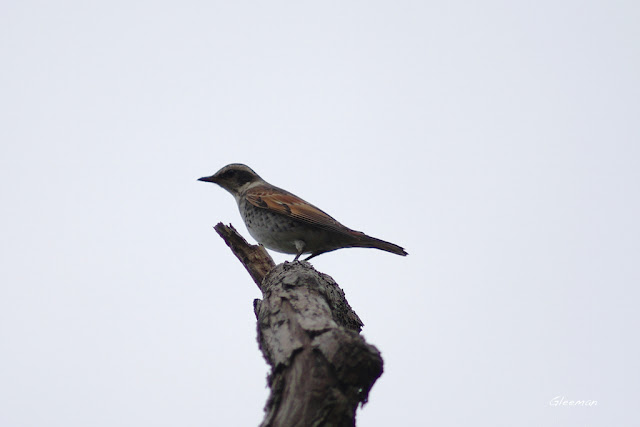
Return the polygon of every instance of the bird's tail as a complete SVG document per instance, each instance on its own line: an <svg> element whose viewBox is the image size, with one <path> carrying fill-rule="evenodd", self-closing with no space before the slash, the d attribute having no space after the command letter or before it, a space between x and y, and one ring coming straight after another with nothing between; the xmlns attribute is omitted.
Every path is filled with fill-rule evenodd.
<svg viewBox="0 0 640 427"><path fill-rule="evenodd" d="M403 248L398 245L379 239L372 237L360 232L354 232L354 235L357 236L357 240L352 244L353 247L370 248L374 248L378 249L399 255L404 256L409 255Z"/></svg>

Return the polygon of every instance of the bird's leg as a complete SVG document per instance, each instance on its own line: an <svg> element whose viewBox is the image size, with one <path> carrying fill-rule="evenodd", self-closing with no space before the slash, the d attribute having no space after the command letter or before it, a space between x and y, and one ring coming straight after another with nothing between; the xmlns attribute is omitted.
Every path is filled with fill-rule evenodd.
<svg viewBox="0 0 640 427"><path fill-rule="evenodd" d="M295 248L296 246L297 253L293 261L294 262L298 260L300 256L304 253L304 250L306 246L305 242L301 240L295 240L294 242Z"/></svg>

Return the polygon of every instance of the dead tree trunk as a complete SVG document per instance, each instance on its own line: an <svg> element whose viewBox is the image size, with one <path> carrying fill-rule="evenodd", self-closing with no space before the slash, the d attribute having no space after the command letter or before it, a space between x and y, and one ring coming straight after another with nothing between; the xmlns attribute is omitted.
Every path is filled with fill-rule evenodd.
<svg viewBox="0 0 640 427"><path fill-rule="evenodd" d="M232 227L220 223L214 227L248 271L262 292L263 300L254 300L254 309L258 322L258 339L260 348L271 370L268 380L271 392L265 408L266 415L260 427L355 426L355 413L358 405L366 402L369 391L382 372L383 361L378 350L366 342L359 333L363 324L347 302L342 291L330 276L316 271L308 262L284 263L276 266L262 246L249 245Z"/></svg>

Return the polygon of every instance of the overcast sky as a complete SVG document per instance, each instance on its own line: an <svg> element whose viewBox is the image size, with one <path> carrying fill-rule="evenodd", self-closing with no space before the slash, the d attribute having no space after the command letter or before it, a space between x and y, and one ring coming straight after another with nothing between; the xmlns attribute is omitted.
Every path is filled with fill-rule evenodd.
<svg viewBox="0 0 640 427"><path fill-rule="evenodd" d="M211 226L229 221L248 237L232 197L214 185L195 180L233 162L246 163L267 180L312 202L346 225L405 247L410 255L404 258L376 250L349 249L318 256L312 264L338 282L365 325L363 335L382 352L386 368L358 417L358 426L637 426L640 395L638 289L640 273L640 8L635 1L378 1L270 2L220 1L5 1L0 4L0 229L0 425L8 427L79 426L257 426L262 419L268 369L258 349L252 301L261 294ZM570 400L597 400L596 407L554 407L549 403L558 396ZM293 258L274 253L277 263Z"/></svg>

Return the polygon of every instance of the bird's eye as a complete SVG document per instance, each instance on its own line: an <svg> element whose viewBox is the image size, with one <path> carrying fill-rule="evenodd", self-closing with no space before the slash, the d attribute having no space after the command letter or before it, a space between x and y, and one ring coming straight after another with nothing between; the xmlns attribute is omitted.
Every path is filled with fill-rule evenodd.
<svg viewBox="0 0 640 427"><path fill-rule="evenodd" d="M224 173L224 175L225 178L231 178L235 176L236 175L236 171L234 170L230 170Z"/></svg>

